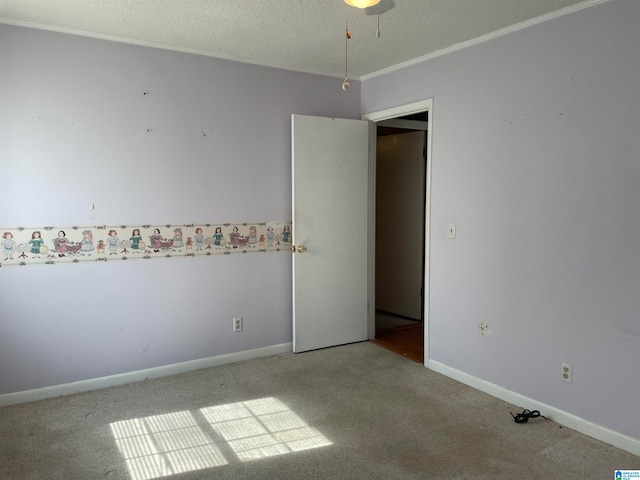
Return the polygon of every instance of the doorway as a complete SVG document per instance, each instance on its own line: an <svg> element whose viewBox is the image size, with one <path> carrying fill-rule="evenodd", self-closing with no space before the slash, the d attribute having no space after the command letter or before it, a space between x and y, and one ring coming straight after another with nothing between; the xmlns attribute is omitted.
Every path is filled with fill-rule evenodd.
<svg viewBox="0 0 640 480"><path fill-rule="evenodd" d="M373 227L372 284L370 293L374 303L374 314L370 320L370 338L372 342L419 363L427 364L428 358L428 259L429 245L428 236L429 214L430 159L428 154L430 145L429 118L431 111L431 100L362 117L373 122L372 133L376 138L372 202L375 206L372 213Z"/></svg>

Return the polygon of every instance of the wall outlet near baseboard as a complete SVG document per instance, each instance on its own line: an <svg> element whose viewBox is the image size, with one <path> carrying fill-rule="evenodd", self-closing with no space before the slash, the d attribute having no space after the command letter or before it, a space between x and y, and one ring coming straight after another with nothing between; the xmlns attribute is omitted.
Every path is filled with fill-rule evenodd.
<svg viewBox="0 0 640 480"><path fill-rule="evenodd" d="M572 365L564 363L562 363L561 378L561 380L567 383L571 384L572 382Z"/></svg>
<svg viewBox="0 0 640 480"><path fill-rule="evenodd" d="M241 317L236 317L234 318L233 319L233 332L241 332L243 328L243 318Z"/></svg>

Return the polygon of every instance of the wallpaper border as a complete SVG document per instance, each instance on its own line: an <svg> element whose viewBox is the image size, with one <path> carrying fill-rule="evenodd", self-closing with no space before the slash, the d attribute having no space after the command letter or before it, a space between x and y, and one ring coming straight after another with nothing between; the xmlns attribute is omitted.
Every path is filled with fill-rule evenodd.
<svg viewBox="0 0 640 480"><path fill-rule="evenodd" d="M120 261L138 259L193 257L241 253L291 251L291 222L283 221L268 222L165 224L80 226L10 227L0 227L0 267L15 266L68 264L67 263Z"/></svg>

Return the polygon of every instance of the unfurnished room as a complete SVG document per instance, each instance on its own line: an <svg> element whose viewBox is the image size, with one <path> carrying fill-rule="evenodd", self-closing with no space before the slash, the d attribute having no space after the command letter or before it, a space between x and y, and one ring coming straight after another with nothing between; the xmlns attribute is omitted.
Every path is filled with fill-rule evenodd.
<svg viewBox="0 0 640 480"><path fill-rule="evenodd" d="M640 478L640 422L636 414L640 385L640 0L208 0L176 1L0 0L0 480L301 479L588 480Z"/></svg>

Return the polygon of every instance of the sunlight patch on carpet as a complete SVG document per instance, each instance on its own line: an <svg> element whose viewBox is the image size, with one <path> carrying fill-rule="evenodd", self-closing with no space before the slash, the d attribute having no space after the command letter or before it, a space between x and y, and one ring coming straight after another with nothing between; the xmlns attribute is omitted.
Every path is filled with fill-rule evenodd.
<svg viewBox="0 0 640 480"><path fill-rule="evenodd" d="M149 480L175 474L220 466L228 463L213 439L201 429L193 415L187 411L173 413L111 423L111 429L118 447L125 459L132 480Z"/></svg>
<svg viewBox="0 0 640 480"><path fill-rule="evenodd" d="M111 423L110 427L117 446L124 458L132 480L150 480L182 473L213 468L229 464L228 458L234 457L238 461L256 460L331 445L332 443L319 432L308 425L282 402L275 397L208 407L192 412L184 411L138 418Z"/></svg>
<svg viewBox="0 0 640 480"><path fill-rule="evenodd" d="M331 445L332 443L316 430L310 427L281 401L272 397L262 399L204 408L201 411L215 432L219 434L230 446L240 461L253 460Z"/></svg>

